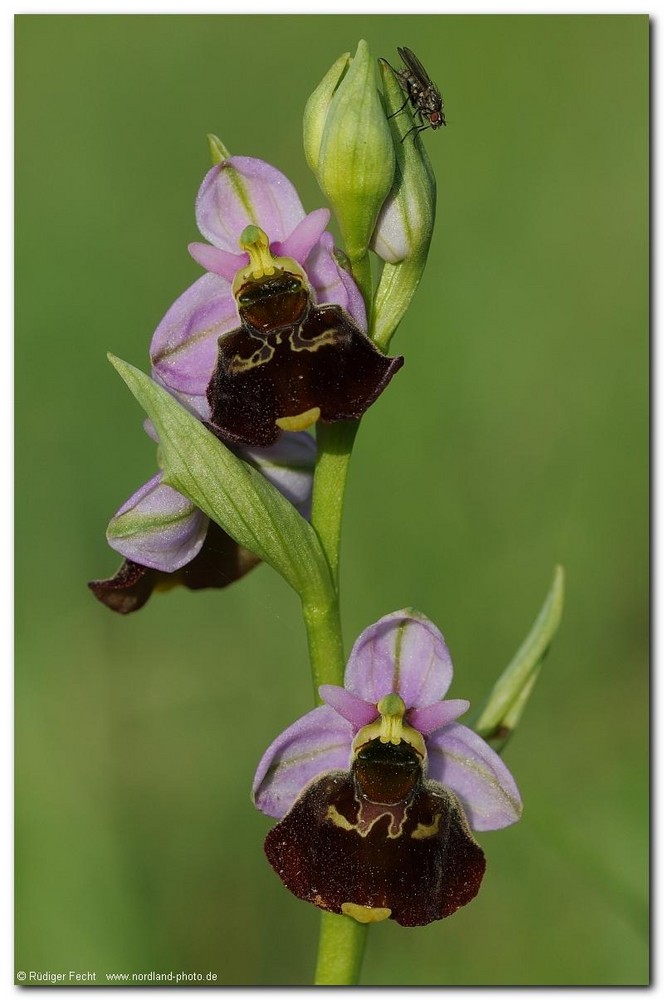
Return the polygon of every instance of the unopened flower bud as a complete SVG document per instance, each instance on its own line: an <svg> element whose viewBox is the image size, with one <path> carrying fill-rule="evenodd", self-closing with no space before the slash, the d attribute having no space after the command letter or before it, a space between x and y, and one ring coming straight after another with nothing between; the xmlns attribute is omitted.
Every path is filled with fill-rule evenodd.
<svg viewBox="0 0 664 1000"><path fill-rule="evenodd" d="M344 53L334 63L309 98L305 107L303 125L303 137L305 157L312 171L316 173L324 129L331 102L335 92L350 62L350 53Z"/></svg>
<svg viewBox="0 0 664 1000"><path fill-rule="evenodd" d="M412 120L408 105L404 106L404 93L394 72L387 62L380 60L388 122L392 130L397 165L394 185L382 207L371 241L371 248L386 262L377 291L372 333L372 339L385 349L412 299L425 267L435 219L436 185L433 170L417 131L412 131Z"/></svg>
<svg viewBox="0 0 664 1000"><path fill-rule="evenodd" d="M395 157L393 140L376 85L374 67L367 43L361 40L355 55L350 61L344 55L337 61L307 103L304 119L304 135L305 153L321 187L335 211L349 258L353 264L365 256L380 210L393 184ZM348 71L342 76L345 64Z"/></svg>

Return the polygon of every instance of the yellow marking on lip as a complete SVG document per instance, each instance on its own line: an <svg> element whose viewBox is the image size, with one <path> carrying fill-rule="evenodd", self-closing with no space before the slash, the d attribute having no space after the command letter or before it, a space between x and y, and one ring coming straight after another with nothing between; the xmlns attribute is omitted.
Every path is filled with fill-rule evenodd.
<svg viewBox="0 0 664 1000"><path fill-rule="evenodd" d="M353 824L340 813L338 811L334 805L329 805L326 818L328 819L336 826L347 831L354 831L359 832L356 824Z"/></svg>
<svg viewBox="0 0 664 1000"><path fill-rule="evenodd" d="M293 330L290 336L290 341L291 349L296 352L304 351L313 352L324 346L330 345L334 345L340 340L339 331L335 328L324 331L315 337L308 339L301 337L299 329Z"/></svg>
<svg viewBox="0 0 664 1000"><path fill-rule="evenodd" d="M383 921L389 918L392 912L390 908L364 906L350 902L346 902L341 905L342 914L353 918L360 923L370 923Z"/></svg>
<svg viewBox="0 0 664 1000"><path fill-rule="evenodd" d="M352 823L336 809L335 805L329 805L326 814L326 819L339 828L348 832L354 832L363 838L367 837L373 828L384 816L388 816L390 820L388 831L388 839L396 839L402 835L402 830L407 814L407 806L400 822L397 822L391 810L386 807L382 812L377 808L375 816L367 820L360 817L357 823ZM397 827L396 832L391 829L396 821Z"/></svg>
<svg viewBox="0 0 664 1000"><path fill-rule="evenodd" d="M417 827L411 834L412 839L424 840L436 835L438 833L440 824L441 814L438 812L433 823L429 825L418 823Z"/></svg>
<svg viewBox="0 0 664 1000"><path fill-rule="evenodd" d="M269 362L275 353L275 349L268 343L264 342L261 347L254 352L249 358L243 358L237 353L228 364L229 375L237 375Z"/></svg>
<svg viewBox="0 0 664 1000"><path fill-rule="evenodd" d="M282 430L289 431L299 431L304 430L316 423L320 417L321 412L319 407L314 407L302 413L294 416L279 417L275 422L278 427Z"/></svg>

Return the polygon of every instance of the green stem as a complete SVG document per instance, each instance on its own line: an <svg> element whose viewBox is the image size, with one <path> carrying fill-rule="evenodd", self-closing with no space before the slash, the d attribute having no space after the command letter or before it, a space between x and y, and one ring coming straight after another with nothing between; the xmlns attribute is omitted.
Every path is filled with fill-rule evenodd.
<svg viewBox="0 0 664 1000"><path fill-rule="evenodd" d="M317 424L317 458L314 478L311 523L317 533L329 565L336 594L339 594L339 565L342 517L348 469L354 441L359 427L359 421L344 421L330 424Z"/></svg>
<svg viewBox="0 0 664 1000"><path fill-rule="evenodd" d="M335 598L322 604L309 600L303 601L303 613L308 639L315 701L320 704L317 691L320 684L327 683L342 685L345 662L339 606L339 569L341 529L346 481L352 448L360 421L347 421L330 424L319 424L317 430L317 456L313 487L311 523L317 533L330 570Z"/></svg>
<svg viewBox="0 0 664 1000"><path fill-rule="evenodd" d="M309 647L315 701L319 705L318 686L324 683L343 685L345 662L339 606L339 567L342 518L347 477L352 448L359 425L359 420L317 425L317 457L313 488L311 524L316 531L329 566L333 583L334 599L319 603L309 600L302 603ZM366 927L349 917L332 913L322 913L315 983L319 985L357 985L366 937Z"/></svg>
<svg viewBox="0 0 664 1000"><path fill-rule="evenodd" d="M353 278L361 292L365 303L367 314L367 321L370 326L371 320L371 314L373 298L373 279L369 254L366 251L363 256L356 258L351 261L351 269Z"/></svg>
<svg viewBox="0 0 664 1000"><path fill-rule="evenodd" d="M324 913L322 917L318 957L314 985L357 985L366 942L368 925L359 923L352 918L332 913Z"/></svg>
<svg viewBox="0 0 664 1000"><path fill-rule="evenodd" d="M315 704L322 704L318 693L318 687L322 684L343 685L344 668L345 662L338 599L325 606L302 602L302 607L308 642L314 691Z"/></svg>

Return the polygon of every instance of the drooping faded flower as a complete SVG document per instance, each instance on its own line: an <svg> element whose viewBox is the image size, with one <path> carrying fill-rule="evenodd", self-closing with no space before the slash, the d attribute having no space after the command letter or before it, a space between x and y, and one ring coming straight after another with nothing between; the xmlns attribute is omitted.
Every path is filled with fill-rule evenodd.
<svg viewBox="0 0 664 1000"><path fill-rule="evenodd" d="M162 481L162 473L158 473L130 497L110 521L107 532L109 545L124 556L124 561L112 578L90 582L89 587L98 599L114 611L124 614L140 609L155 590L166 590L179 584L193 590L211 587L222 588L240 578L261 561L256 556L241 546L183 495ZM257 468L307 519L310 513L311 489L316 448L314 441L307 433L287 434L273 447L258 449L235 449L240 458ZM155 436L149 423L145 429Z"/></svg>
<svg viewBox="0 0 664 1000"><path fill-rule="evenodd" d="M269 862L292 893L316 906L366 922L391 918L405 926L421 925L450 915L476 895L485 869L484 855L471 832L505 827L519 820L522 804L514 779L500 758L473 731L455 721L470 706L466 700L442 700L452 680L452 664L444 639L432 622L415 612L401 611L387 616L363 632L354 646L346 668L344 688L324 684L319 690L325 704L311 711L278 736L261 759L252 789L257 808L281 821L267 835L265 849Z"/></svg>
<svg viewBox="0 0 664 1000"><path fill-rule="evenodd" d="M170 390L186 396L190 404L225 441L264 447L276 442L282 430L302 430L319 420L358 419L375 400L404 360L384 356L366 336L366 316L362 298L350 275L338 264L331 235L325 232L330 213L323 208L306 215L294 187L278 170L257 159L231 156L208 171L196 200L196 216L200 231L212 244L191 243L190 253L208 272L176 301L157 328L150 348L154 377Z"/></svg>

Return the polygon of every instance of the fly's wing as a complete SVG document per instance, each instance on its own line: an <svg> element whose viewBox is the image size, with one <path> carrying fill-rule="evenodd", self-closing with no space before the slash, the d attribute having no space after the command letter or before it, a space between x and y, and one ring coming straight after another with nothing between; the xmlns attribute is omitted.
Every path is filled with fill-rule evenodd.
<svg viewBox="0 0 664 1000"><path fill-rule="evenodd" d="M423 89L434 86L427 72L421 62L412 51L406 47L398 47L397 51L409 70L418 80Z"/></svg>

